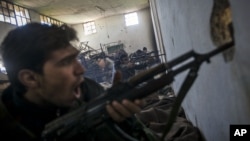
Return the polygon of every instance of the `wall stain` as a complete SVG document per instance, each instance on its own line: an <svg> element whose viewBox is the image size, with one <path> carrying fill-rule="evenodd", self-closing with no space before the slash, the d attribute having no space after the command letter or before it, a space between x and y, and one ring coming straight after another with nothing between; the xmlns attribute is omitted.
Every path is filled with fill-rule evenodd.
<svg viewBox="0 0 250 141"><path fill-rule="evenodd" d="M214 0L214 3L210 19L210 27L211 37L214 44L218 47L226 43L228 43L232 41L234 41L233 23L232 22L231 9L230 5L229 0ZM234 55L235 49L235 47L231 47L233 48L226 50L228 51L223 52L223 55L225 62L228 62L232 60Z"/></svg>

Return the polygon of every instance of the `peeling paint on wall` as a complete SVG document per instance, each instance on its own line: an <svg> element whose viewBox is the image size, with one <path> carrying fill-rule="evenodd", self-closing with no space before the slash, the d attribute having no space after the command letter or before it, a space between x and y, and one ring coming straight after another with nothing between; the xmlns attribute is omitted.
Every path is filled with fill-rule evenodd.
<svg viewBox="0 0 250 141"><path fill-rule="evenodd" d="M224 44L229 42L234 41L232 17L231 14L231 9L230 5L229 0L214 0L213 8L212 11L210 19L211 37L214 44L218 47ZM224 59L227 62L232 60L233 58L235 48L233 46L233 48L223 53Z"/></svg>

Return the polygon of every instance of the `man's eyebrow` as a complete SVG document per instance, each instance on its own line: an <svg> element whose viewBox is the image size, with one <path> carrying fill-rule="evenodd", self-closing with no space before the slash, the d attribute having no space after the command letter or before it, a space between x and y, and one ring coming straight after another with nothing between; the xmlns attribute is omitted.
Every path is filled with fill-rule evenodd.
<svg viewBox="0 0 250 141"><path fill-rule="evenodd" d="M64 62L62 61L73 59L77 57L80 52L80 51L77 50L77 51L65 57L60 60L58 61L60 62Z"/></svg>

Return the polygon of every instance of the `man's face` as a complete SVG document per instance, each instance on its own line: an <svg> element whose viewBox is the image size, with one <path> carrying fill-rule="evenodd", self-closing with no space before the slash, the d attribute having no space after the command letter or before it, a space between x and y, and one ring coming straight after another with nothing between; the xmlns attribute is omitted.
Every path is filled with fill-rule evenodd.
<svg viewBox="0 0 250 141"><path fill-rule="evenodd" d="M99 67L103 69L103 67L104 69L106 64L104 59L99 58L98 60L97 58L97 63Z"/></svg>
<svg viewBox="0 0 250 141"><path fill-rule="evenodd" d="M41 76L41 85L39 93L40 96L44 101L57 106L64 107L68 107L73 106L74 101L80 98L81 94L81 91L79 86L83 79L84 68L83 67L80 63L77 58L77 56L79 52L74 48L70 46L69 47L54 51L51 55L49 59L45 62L43 69L44 74L42 75Z"/></svg>
<svg viewBox="0 0 250 141"><path fill-rule="evenodd" d="M125 64L129 63L129 58L128 57L124 57L122 58L121 59L123 64Z"/></svg>

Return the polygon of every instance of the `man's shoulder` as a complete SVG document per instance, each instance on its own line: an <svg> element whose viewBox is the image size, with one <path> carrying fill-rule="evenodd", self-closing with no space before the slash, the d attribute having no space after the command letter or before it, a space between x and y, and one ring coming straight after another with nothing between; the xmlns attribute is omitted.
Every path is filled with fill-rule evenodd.
<svg viewBox="0 0 250 141"><path fill-rule="evenodd" d="M6 110L6 108L3 102L2 96L3 94L4 93L0 92L0 123L1 123L3 118L7 115Z"/></svg>
<svg viewBox="0 0 250 141"><path fill-rule="evenodd" d="M12 118L5 104L4 103L3 96L3 92L0 92L0 123L1 125L0 130L3 130L3 128L7 130L6 127L10 127L8 126L12 124L11 120L12 122Z"/></svg>
<svg viewBox="0 0 250 141"><path fill-rule="evenodd" d="M11 116L6 105L5 104L7 100L8 102L9 94L5 92L7 92L5 88L5 90L0 92L0 124L3 125L5 125L9 123L5 121L10 121L8 120L13 118Z"/></svg>
<svg viewBox="0 0 250 141"><path fill-rule="evenodd" d="M0 92L0 123L2 119L8 115L9 115L8 112L6 105L4 103L4 98L6 102L7 101L9 97L7 96L9 95L5 95L9 92L8 91L7 89L9 88L7 88L1 91Z"/></svg>
<svg viewBox="0 0 250 141"><path fill-rule="evenodd" d="M35 138L35 136L31 131L27 130L24 126L14 119L14 118L10 113L8 106L6 104L7 102L8 104L11 97L11 95L9 92L9 87L2 92L0 92L0 130L0 136L3 137L7 137L9 141L10 140L22 140L22 139L26 140L30 140L34 138Z"/></svg>

